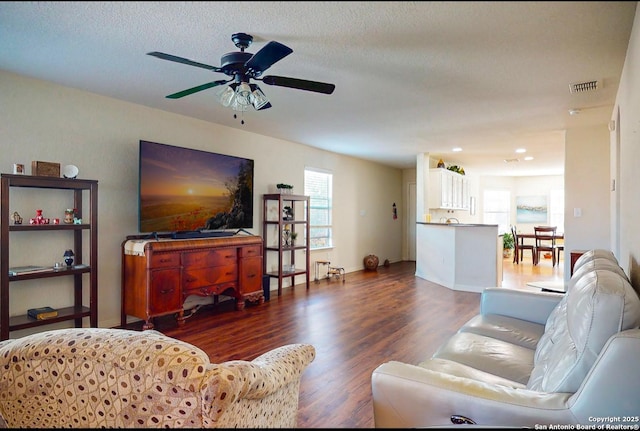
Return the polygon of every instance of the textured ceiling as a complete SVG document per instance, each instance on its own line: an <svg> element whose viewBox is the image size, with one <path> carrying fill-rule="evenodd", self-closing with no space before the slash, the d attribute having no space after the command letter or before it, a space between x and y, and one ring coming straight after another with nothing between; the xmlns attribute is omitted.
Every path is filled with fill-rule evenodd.
<svg viewBox="0 0 640 431"><path fill-rule="evenodd" d="M512 175L563 174L565 130L570 127L607 124L610 118L629 39L637 2L231 2L0 2L0 69L183 115L402 168L414 168L417 154L426 152L479 174ZM147 56L147 52L160 51L218 67L222 54L238 50L231 40L232 33L250 33L255 39L247 51L253 54L273 39L294 50L264 73L336 84L332 96L282 87L260 85L273 105L269 110L245 112L244 125L216 101L217 87L172 101L165 95L223 78L227 75ZM600 80L599 90L571 95L570 83ZM505 163L503 159L522 158L514 149L523 147L535 160ZM580 115L568 115L571 108L580 108ZM451 153L452 147L462 147L462 153Z"/></svg>

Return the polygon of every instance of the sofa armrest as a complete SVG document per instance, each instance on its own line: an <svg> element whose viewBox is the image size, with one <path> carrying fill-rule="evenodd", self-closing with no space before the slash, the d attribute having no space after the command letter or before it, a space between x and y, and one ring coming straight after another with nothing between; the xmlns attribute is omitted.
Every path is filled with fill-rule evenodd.
<svg viewBox="0 0 640 431"><path fill-rule="evenodd" d="M295 428L297 423L299 389L302 373L315 357L315 348L308 344L290 344L269 351L250 361L236 360L210 365L208 372L210 377L208 381L201 389L201 395L205 401L204 405L204 423L224 428ZM224 393L224 397L215 396Z"/></svg>
<svg viewBox="0 0 640 431"><path fill-rule="evenodd" d="M571 393L544 393L482 382L477 380L452 375L396 361L391 361L381 365L374 370L372 376L372 387L375 428L414 428L451 426L451 415L459 415L472 419L477 425L489 425L493 427L529 427L534 428L536 424L559 424L574 423L574 419L568 406Z"/></svg>
<svg viewBox="0 0 640 431"><path fill-rule="evenodd" d="M545 324L549 316L553 310L562 299L564 295L560 293L546 292L537 292L497 287L485 288L481 294L480 311L481 314L497 314L541 324Z"/></svg>
<svg viewBox="0 0 640 431"><path fill-rule="evenodd" d="M315 358L315 348L308 344L291 344L276 348L259 356L251 361L234 360L225 362L220 365L237 370L240 375L244 384L238 396L242 398L256 399L265 397L279 390L290 383L300 381L301 375L306 368Z"/></svg>
<svg viewBox="0 0 640 431"><path fill-rule="evenodd" d="M619 332L611 337L602 349L596 361L576 394L576 398L572 408L576 417L581 418L595 417L600 419L599 425L604 425L608 426L618 424L625 426L640 425L639 413L640 387L640 367L636 362L640 356L640 329L632 329Z"/></svg>

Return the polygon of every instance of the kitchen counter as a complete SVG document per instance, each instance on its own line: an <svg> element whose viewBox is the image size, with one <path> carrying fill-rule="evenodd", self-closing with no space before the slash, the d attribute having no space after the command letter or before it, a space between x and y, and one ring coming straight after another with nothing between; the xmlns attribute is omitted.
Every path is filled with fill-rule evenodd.
<svg viewBox="0 0 640 431"><path fill-rule="evenodd" d="M498 225L451 223L433 223L417 222L416 233L416 276L454 290L474 292L480 292L487 287L502 286L502 238L498 233Z"/></svg>
<svg viewBox="0 0 640 431"><path fill-rule="evenodd" d="M467 227L474 226L481 227L494 226L498 226L496 225L478 224L456 223L448 223L428 222L430 223L424 222L417 222L417 224L431 225L438 226L460 227Z"/></svg>

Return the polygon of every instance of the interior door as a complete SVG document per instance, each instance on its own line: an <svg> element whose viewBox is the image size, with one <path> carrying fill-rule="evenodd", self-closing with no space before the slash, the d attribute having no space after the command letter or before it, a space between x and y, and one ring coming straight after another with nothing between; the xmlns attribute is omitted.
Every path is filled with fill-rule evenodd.
<svg viewBox="0 0 640 431"><path fill-rule="evenodd" d="M417 201L417 188L416 183L408 183L407 210L408 217L407 226L407 233L408 255L408 260L412 261L416 261L416 217L417 207L416 209Z"/></svg>

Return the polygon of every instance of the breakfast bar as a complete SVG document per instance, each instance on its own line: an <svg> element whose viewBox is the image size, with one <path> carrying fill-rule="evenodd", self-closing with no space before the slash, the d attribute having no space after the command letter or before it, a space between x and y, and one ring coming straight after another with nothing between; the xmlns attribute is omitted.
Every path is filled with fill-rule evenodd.
<svg viewBox="0 0 640 431"><path fill-rule="evenodd" d="M428 223L418 222L416 229L416 276L441 285L453 290L458 290L472 292L480 292L487 287L502 286L502 238L498 233L498 225L476 224L442 223Z"/></svg>

